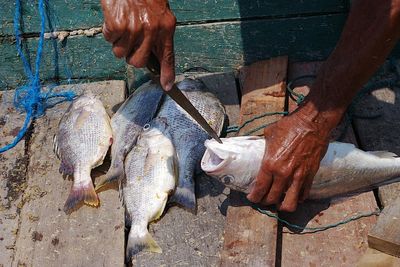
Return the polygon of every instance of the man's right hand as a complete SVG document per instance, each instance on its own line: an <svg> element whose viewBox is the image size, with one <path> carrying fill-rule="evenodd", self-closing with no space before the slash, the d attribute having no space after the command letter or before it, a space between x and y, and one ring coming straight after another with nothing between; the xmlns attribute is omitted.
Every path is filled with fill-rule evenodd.
<svg viewBox="0 0 400 267"><path fill-rule="evenodd" d="M176 25L176 19L169 7L167 0L101 0L104 17L103 33L106 40L113 44L113 51L116 57L120 58L125 57L128 64L138 67L145 67L151 51L156 55L160 62L161 68L161 74L160 81L164 90L170 90L175 80L175 66L173 42L173 37Z"/></svg>

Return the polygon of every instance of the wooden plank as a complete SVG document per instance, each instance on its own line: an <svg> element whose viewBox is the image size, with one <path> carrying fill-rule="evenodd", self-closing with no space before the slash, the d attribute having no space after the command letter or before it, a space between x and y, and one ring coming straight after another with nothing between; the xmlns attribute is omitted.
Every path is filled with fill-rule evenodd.
<svg viewBox="0 0 400 267"><path fill-rule="evenodd" d="M398 105L398 101L400 94L400 90L397 88L381 88L363 96L361 100L356 107L355 114L366 117L375 116L379 116L374 119L365 119L355 118L355 128L358 134L361 148L365 150L385 150L393 152L400 155L400 141L397 134L400 126L400 119L398 115L400 111L400 106ZM396 183L385 186L379 188L379 197L383 206L389 205L391 201L395 200L397 198L400 188L400 184ZM394 74L389 72L383 73L381 75L382 80L383 79L389 78ZM378 76L375 81L379 79Z"/></svg>
<svg viewBox="0 0 400 267"><path fill-rule="evenodd" d="M118 193L113 189L100 194L101 207L97 209L85 206L68 216L62 210L65 201L69 193L72 181L64 180L58 170L60 162L56 158L52 150L52 139L57 130L59 121L69 104L63 103L47 111L45 116L37 119L28 152L30 156L27 180L28 186L23 196L24 204L21 211L21 221L15 248L13 266L124 266L124 211L119 200ZM116 108L125 98L125 83L121 81L109 81L97 83L74 85L69 87L80 93L84 91L99 95L110 115L114 112ZM68 87L58 87L54 90L60 90Z"/></svg>
<svg viewBox="0 0 400 267"><path fill-rule="evenodd" d="M314 0L309 0L294 2L289 0L259 1L258 2L241 0L218 0L214 1L196 0L170 0L170 5L177 18L179 23L200 23L205 21L218 20L225 20L243 18L284 16L305 15L335 13L347 11L347 1L341 0L322 1ZM101 25L103 19L100 4L98 0L88 0L84 1L72 0L68 1L62 0L53 0L48 3L50 12L55 18L53 21L55 28L59 30L69 30L95 27ZM38 32L40 23L37 8L37 1L23 1L24 27L25 32L30 33ZM13 22L15 5L15 1L5 1L0 12L0 35L13 34Z"/></svg>
<svg viewBox="0 0 400 267"><path fill-rule="evenodd" d="M391 255L398 257L400 257L400 196L383 209L382 213L379 217L377 222L373 229L370 232L368 236L368 243L370 247Z"/></svg>
<svg viewBox="0 0 400 267"><path fill-rule="evenodd" d="M376 221L376 217L366 217L353 222L317 233L307 234L295 234L299 233L298 229L293 229L283 228L282 241L282 256L281 263L283 267L296 265L307 266L354 266L367 249L367 236L368 232ZM369 192L337 202L329 203L329 201L309 202L299 206L295 213L288 214L284 213L280 214L283 218L295 224L308 227L317 227L338 222L356 214L375 211L377 207L373 192ZM293 80L297 77L305 75L315 75L323 62L311 62L309 63L297 63L289 65L289 80ZM336 139L340 136L344 136L343 142L357 143L351 125L346 127L343 122L334 132L332 139ZM312 80L308 79L302 79L295 83L297 93L308 94L308 86L312 85ZM298 107L294 100L289 99L289 111L293 111ZM344 134L342 130L347 130Z"/></svg>
<svg viewBox="0 0 400 267"><path fill-rule="evenodd" d="M221 266L272 266L275 262L275 256L277 233L277 221L260 213L249 206L240 206L247 203L240 199L240 195L235 194L231 200L231 204L239 206L230 206L227 213L224 236L224 245L221 255ZM280 111L284 111L285 93L285 86L287 66L287 57L281 57L255 63L241 70L240 78L242 89L242 98L240 122L242 123L251 118L265 112ZM242 129L239 134L243 134L250 129L260 126L260 123L257 121L250 124L250 126ZM261 120L265 123L276 121L280 116L269 116Z"/></svg>
<svg viewBox="0 0 400 267"><path fill-rule="evenodd" d="M100 3L100 1L94 0L87 0L83 1L75 0L71 0L67 1L63 0L53 0L47 2L46 15L50 15L53 28L57 30L64 30L85 29L102 25L103 18ZM36 33L40 32L40 21L38 9L38 0L33 1L22 1L22 9L24 29L24 33ZM15 8L15 1L4 1L0 10L0 35L14 35L14 23L13 23ZM51 30L46 20L46 32Z"/></svg>
<svg viewBox="0 0 400 267"><path fill-rule="evenodd" d="M178 207L170 207L160 221L150 225L150 230L153 236L163 250L163 254L147 253L142 253L138 254L134 261L134 266L216 266L219 258L218 254L222 244L223 227L225 219L223 211L227 201L226 199L227 191L221 183L215 179L202 174L196 177L196 194L198 201L198 211L196 215L189 212ZM236 86L233 73L220 73L214 74L206 73L202 74L192 73L186 76L193 78L197 77L203 81L211 92L215 93L225 106L229 117L232 123L237 123L239 107L239 103L236 91ZM179 76L177 80L182 80L184 76Z"/></svg>
<svg viewBox="0 0 400 267"><path fill-rule="evenodd" d="M18 145L11 150L0 154L0 266L11 266L13 258L15 242L19 224L19 215L22 202L22 195L26 187L26 170L28 159L25 150L25 138ZM0 92L0 147L10 143L18 132L24 121L24 117L19 114L14 108L12 103L14 90L6 92Z"/></svg>
<svg viewBox="0 0 400 267"><path fill-rule="evenodd" d="M357 264L356 266L359 267L375 267L379 266L384 267L391 267L400 266L400 258L389 255L373 249L369 248L368 249L366 253L365 253Z"/></svg>
<svg viewBox="0 0 400 267"><path fill-rule="evenodd" d="M106 80L113 79L124 79L126 69L124 60L119 60L112 55L111 45L104 40L101 34L94 37L80 36L69 37L61 43L56 40L46 40L44 43L44 52L41 65L41 79L46 81L53 80L64 80L68 78L83 80L89 79L93 80L100 79ZM26 79L22 63L17 55L14 43L0 42L0 52L1 56L0 63L0 84L3 83L12 88L22 84ZM27 48L31 55L33 63L37 47L37 38L29 38L27 42ZM71 77L68 77L69 73L67 71L71 72ZM53 49L55 45L58 49Z"/></svg>

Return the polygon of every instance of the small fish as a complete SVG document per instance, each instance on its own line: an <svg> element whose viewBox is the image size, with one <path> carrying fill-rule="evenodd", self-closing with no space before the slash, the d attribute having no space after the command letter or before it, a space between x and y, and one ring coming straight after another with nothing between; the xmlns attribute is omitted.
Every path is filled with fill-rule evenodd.
<svg viewBox="0 0 400 267"><path fill-rule="evenodd" d="M125 162L125 172L126 178L122 180L121 186L124 203L126 210L127 221L131 228L128 237L126 256L128 263L139 251L144 250L161 253L161 249L149 233L147 228L149 223L160 218L166 205L168 197L173 191L176 185L177 173L177 160L175 150L170 137L167 124L162 119L154 119L150 125L146 125L140 135L137 143L127 156Z"/></svg>
<svg viewBox="0 0 400 267"><path fill-rule="evenodd" d="M124 170L123 162L128 153L136 143L138 137L144 125L152 120L155 115L161 101L163 95L163 91L159 84L152 81L149 81L140 87L127 99L113 116L111 119L111 124L113 132L113 144L111 148L111 163L110 168L105 176L97 181L96 186L96 191L109 183L117 180L123 174Z"/></svg>
<svg viewBox="0 0 400 267"><path fill-rule="evenodd" d="M178 185L174 193L169 202L173 202L194 212L196 208L194 173L205 150L204 142L209 136L193 118L170 98L166 97L165 102L163 103L157 116L166 120L169 127L173 143L177 152L179 163L179 174ZM211 93L206 91L206 86L199 80L185 79L176 85L177 86L206 120L215 131L219 134L221 133L225 116L225 111L223 106L217 98Z"/></svg>
<svg viewBox="0 0 400 267"><path fill-rule="evenodd" d="M314 178L309 197L309 199L323 199L349 195L363 192L371 190L381 185L399 181L400 173L400 159L393 153L385 151L379 151L365 152L348 143L334 142L330 143L327 151L320 163L320 167ZM218 179L227 186L235 190L249 193L251 187L260 168L264 153L265 147L265 139L258 137L245 136L241 137L223 138L223 145L213 140L208 140L205 142L206 150L201 162L201 168L209 175Z"/></svg>
<svg viewBox="0 0 400 267"><path fill-rule="evenodd" d="M110 119L101 101L97 99L92 94L86 94L79 97L73 101L60 121L57 134L54 137L54 150L61 161L60 172L65 175L73 175L74 181L69 195L64 207L65 213L70 213L82 202L90 206L99 207L99 200L94 188L90 174L92 169L102 164L105 156L112 142L112 132L110 123Z"/></svg>

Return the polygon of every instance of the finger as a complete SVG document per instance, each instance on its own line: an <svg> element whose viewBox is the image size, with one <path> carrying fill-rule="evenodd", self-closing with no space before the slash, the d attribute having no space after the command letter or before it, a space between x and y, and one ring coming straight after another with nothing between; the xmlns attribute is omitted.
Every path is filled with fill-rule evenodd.
<svg viewBox="0 0 400 267"><path fill-rule="evenodd" d="M165 44L160 64L161 66L161 73L160 80L161 84L164 89L164 90L169 91L172 87L174 83L175 79L175 61L173 44L173 40L170 40Z"/></svg>
<svg viewBox="0 0 400 267"><path fill-rule="evenodd" d="M113 43L117 41L121 37L122 33L123 32L117 31L112 31L108 28L106 23L103 23L102 32L105 39L107 41L111 43Z"/></svg>
<svg viewBox="0 0 400 267"><path fill-rule="evenodd" d="M302 201L306 200L309 196L314 177L313 175L309 175L306 179L302 188L302 193L300 195L300 201Z"/></svg>
<svg viewBox="0 0 400 267"><path fill-rule="evenodd" d="M128 64L132 65L137 68L141 68L145 66L148 60L150 54L152 50L152 46L154 38L154 35L151 33L145 35L143 42L140 45L127 59Z"/></svg>
<svg viewBox="0 0 400 267"><path fill-rule="evenodd" d="M262 202L262 203L266 205L277 204L281 202L282 195L283 195L286 185L285 181L287 180L283 177L274 175L273 179L273 183L270 190L264 198Z"/></svg>
<svg viewBox="0 0 400 267"><path fill-rule="evenodd" d="M248 200L252 202L256 203L260 202L269 190L272 184L273 180L272 174L271 173L266 171L261 168L256 178L255 184L254 185L251 191L247 196Z"/></svg>
<svg viewBox="0 0 400 267"><path fill-rule="evenodd" d="M299 195L303 185L302 180L298 179L294 179L291 185L287 191L284 200L281 205L279 209L282 211L294 212L296 210L298 203Z"/></svg>
<svg viewBox="0 0 400 267"><path fill-rule="evenodd" d="M115 42L113 44L113 49L112 49L115 56L119 58L126 57L134 50L134 43L130 40L132 40L130 35L129 34L125 34L119 39Z"/></svg>

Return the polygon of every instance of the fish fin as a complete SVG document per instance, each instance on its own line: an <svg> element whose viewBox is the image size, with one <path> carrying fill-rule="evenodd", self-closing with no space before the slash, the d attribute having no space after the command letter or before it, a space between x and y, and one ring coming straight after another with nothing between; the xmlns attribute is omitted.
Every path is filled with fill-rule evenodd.
<svg viewBox="0 0 400 267"><path fill-rule="evenodd" d="M168 198L168 194L166 192L164 196L163 194L164 199L163 199L161 204L162 204L161 208L160 208L151 221L157 221L162 215L165 209L167 202Z"/></svg>
<svg viewBox="0 0 400 267"><path fill-rule="evenodd" d="M150 234L146 228L145 231L146 231L144 235L143 234L139 232L139 228L132 226L130 231L129 233L127 245L126 250L126 258L127 262L131 262L133 256L137 254L141 251L148 251L158 253L162 253L162 250Z"/></svg>
<svg viewBox="0 0 400 267"><path fill-rule="evenodd" d="M53 137L53 151L57 157L59 160L60 158L60 154L58 143L58 137L56 133Z"/></svg>
<svg viewBox="0 0 400 267"><path fill-rule="evenodd" d="M66 163L65 161L61 161L60 167L59 168L59 172L64 175L73 175L74 169L71 165Z"/></svg>
<svg viewBox="0 0 400 267"><path fill-rule="evenodd" d="M374 155L381 158L394 158L398 157L398 155L392 152L386 151L367 151L367 153Z"/></svg>
<svg viewBox="0 0 400 267"><path fill-rule="evenodd" d="M121 176L124 172L123 168L117 168L111 167L106 174L106 175L100 178L96 182L96 184L95 189L97 193L101 188L105 187L110 184L118 181Z"/></svg>
<svg viewBox="0 0 400 267"><path fill-rule="evenodd" d="M174 203L190 211L195 214L196 212L197 205L196 204L196 199L194 191L194 187L193 190L183 187L177 187L174 194L170 197L169 203Z"/></svg>
<svg viewBox="0 0 400 267"><path fill-rule="evenodd" d="M81 206L79 205L83 203L89 206L96 207L100 206L99 205L99 200L92 183L87 184L87 185L74 188L73 186L72 188L64 206L64 213L69 214L75 210Z"/></svg>

